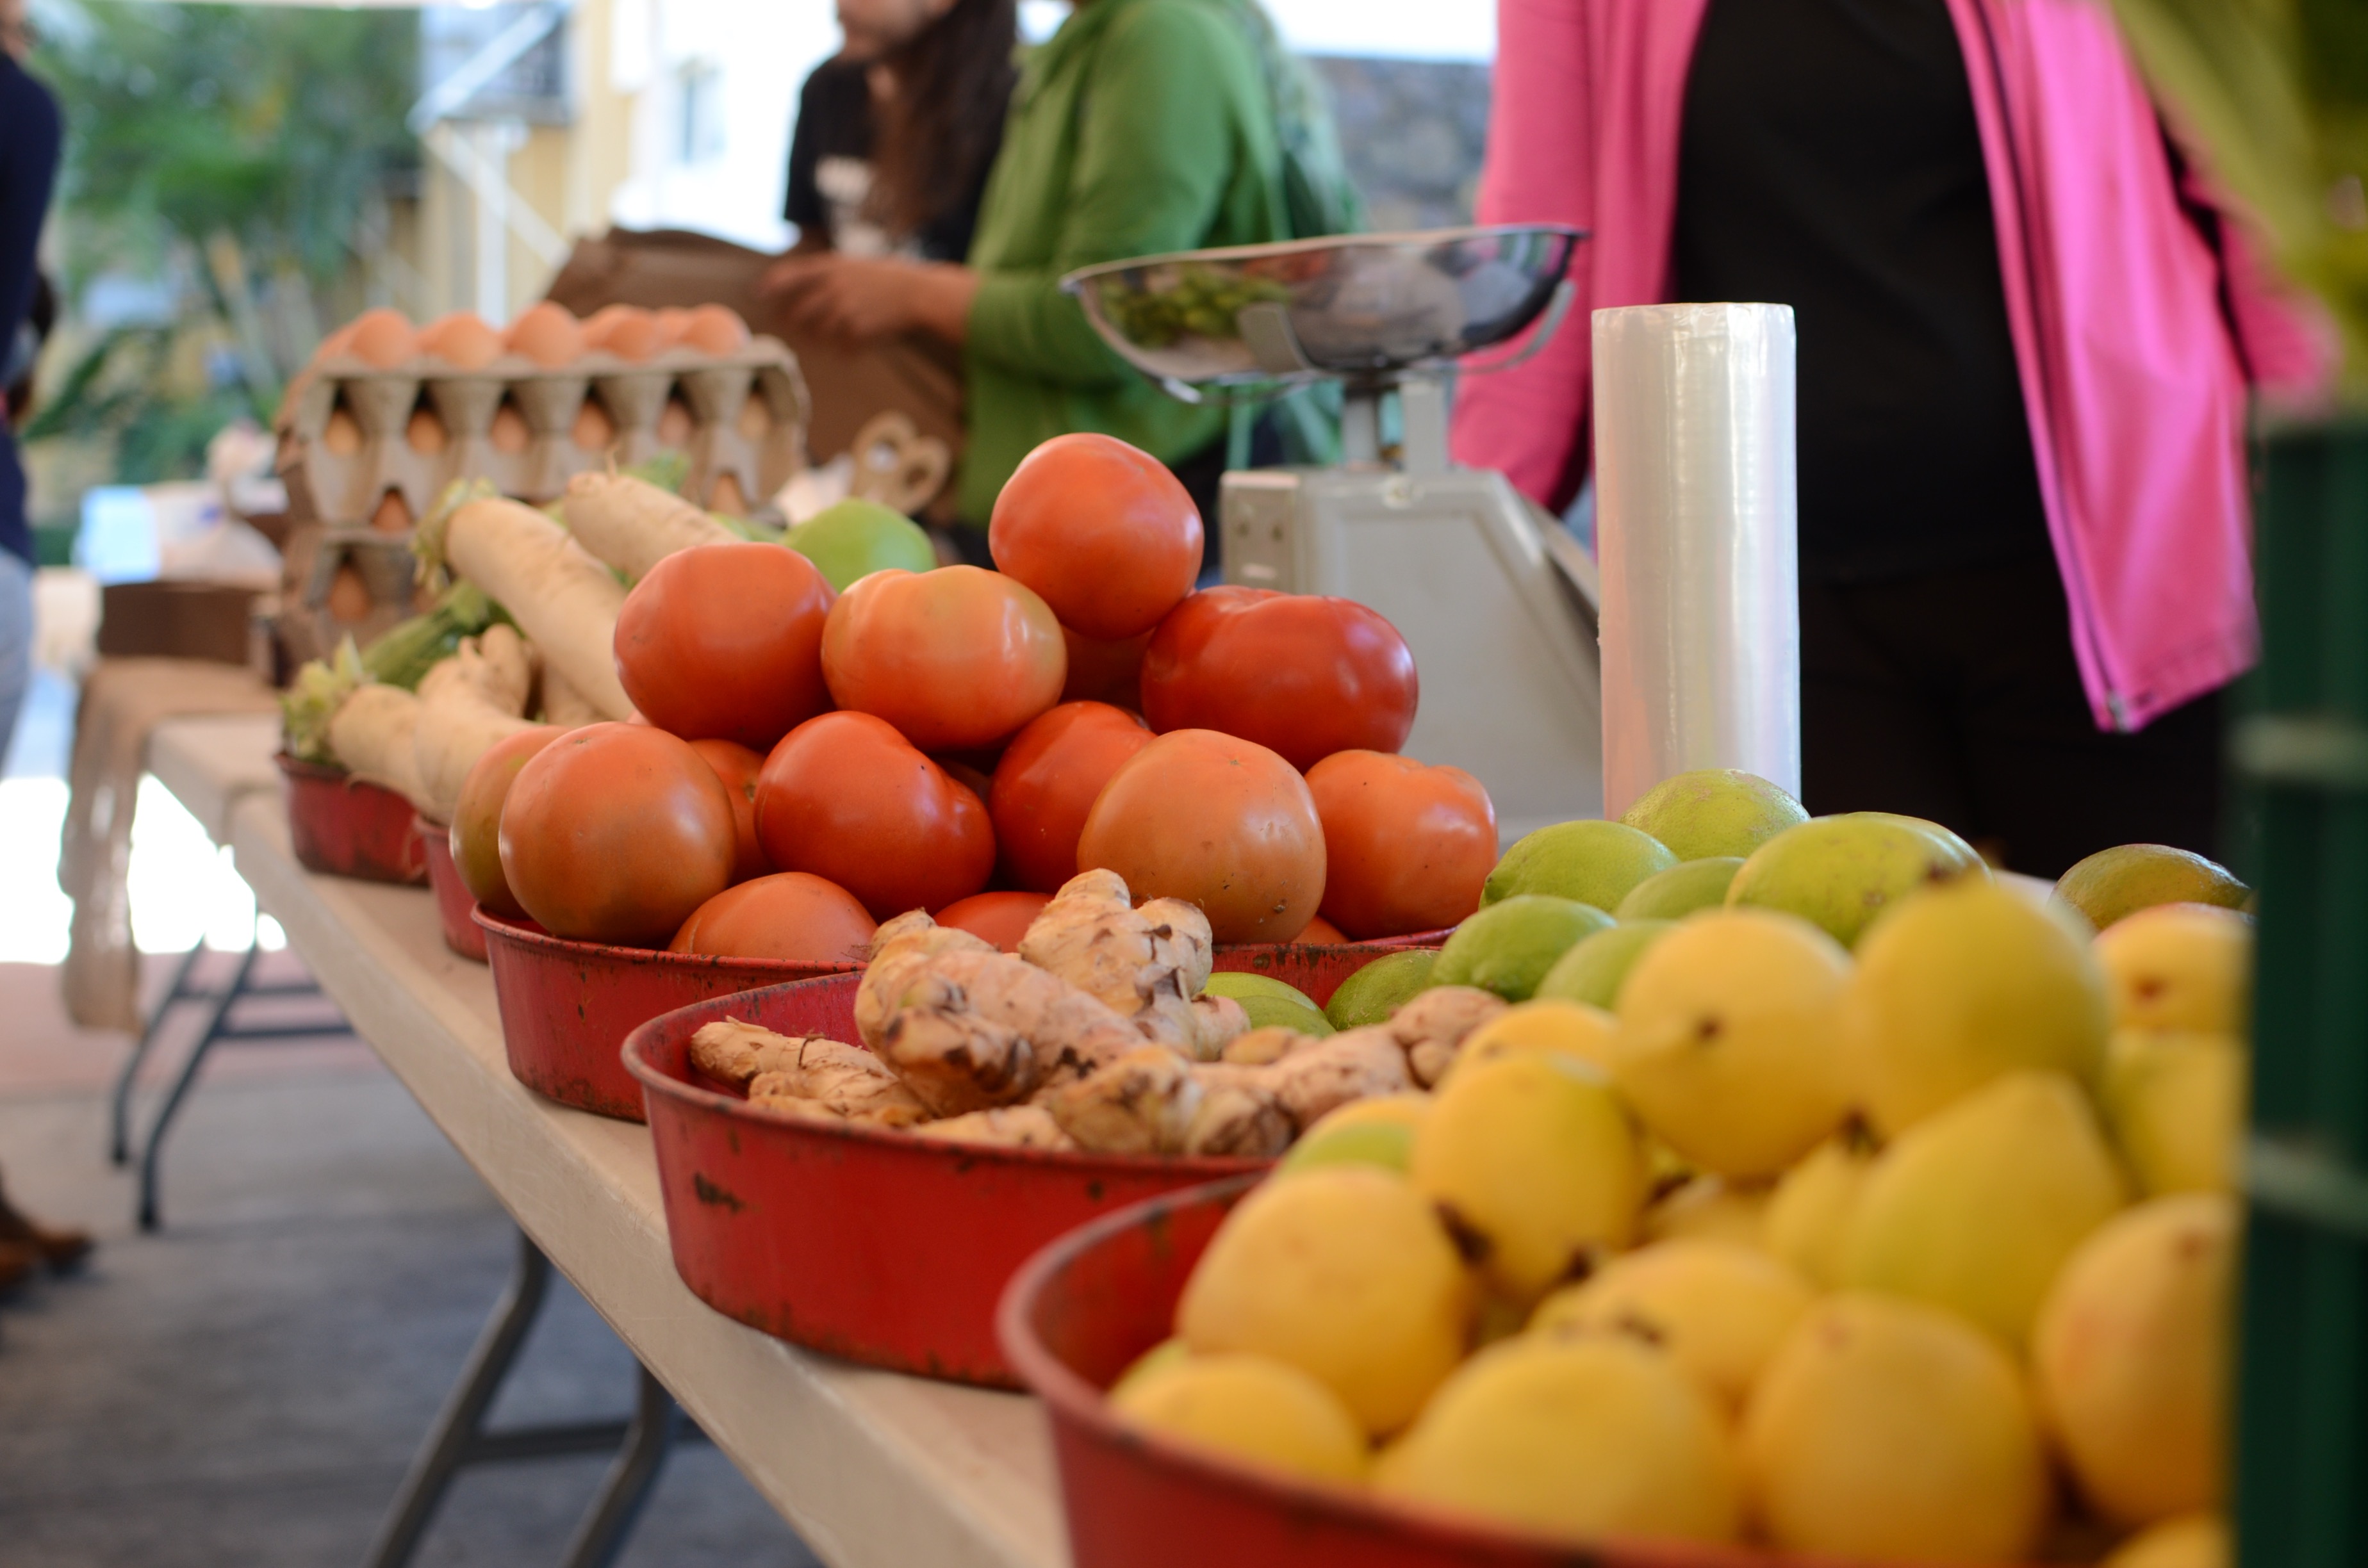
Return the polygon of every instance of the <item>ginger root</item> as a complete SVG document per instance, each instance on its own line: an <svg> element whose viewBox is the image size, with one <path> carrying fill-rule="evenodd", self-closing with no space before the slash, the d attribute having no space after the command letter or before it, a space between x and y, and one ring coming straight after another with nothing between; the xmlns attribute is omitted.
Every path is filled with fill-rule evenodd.
<svg viewBox="0 0 2368 1568"><path fill-rule="evenodd" d="M842 1125L850 1119L821 1102L787 1095L751 1096L747 1102L752 1109L785 1119Z"/></svg>
<svg viewBox="0 0 2368 1568"><path fill-rule="evenodd" d="M1186 1132L1183 1153L1189 1155L1273 1159L1286 1152L1297 1133L1292 1119L1272 1088L1220 1064L1198 1064L1192 1069L1204 1092Z"/></svg>
<svg viewBox="0 0 2368 1568"><path fill-rule="evenodd" d="M939 954L958 951L995 951L992 945L966 931L938 926L925 911L916 910L891 918L875 931L864 980L860 983L853 1011L860 1039L876 1051L882 1051L888 1024L898 1004L896 1000Z"/></svg>
<svg viewBox="0 0 2368 1568"><path fill-rule="evenodd" d="M925 1102L941 1117L1017 1103L1043 1089L1081 1077L1144 1043L1139 1032L1099 1001L1040 968L980 943L976 948L952 947L900 970L901 983L878 985L872 1003L878 1022L875 1048ZM859 994L859 1026L866 1023L863 994ZM863 984L872 992L878 962Z"/></svg>
<svg viewBox="0 0 2368 1568"><path fill-rule="evenodd" d="M1190 1063L1167 1046L1146 1044L1128 1051L1083 1078L1059 1086L1043 1102L1055 1122L1085 1151L1125 1154L1173 1154L1182 1153L1204 1092Z"/></svg>
<svg viewBox="0 0 2368 1568"><path fill-rule="evenodd" d="M1074 1150L1077 1147L1043 1108L1033 1104L989 1108L914 1126L910 1130L914 1136L940 1141L1017 1148Z"/></svg>
<svg viewBox="0 0 2368 1568"><path fill-rule="evenodd" d="M1505 1001L1486 991L1466 986L1440 986L1417 993L1382 1027L1403 1049L1415 1081L1426 1088L1436 1085L1452 1064L1466 1037L1508 1008Z"/></svg>
<svg viewBox="0 0 2368 1568"><path fill-rule="evenodd" d="M1204 1016L1193 1005L1210 973L1213 944L1207 917L1198 907L1172 899L1152 900L1137 910L1124 881L1112 871L1097 869L1070 879L1030 925L1019 944L1019 956L1086 992L1139 1027L1145 1038L1200 1053ZM1222 1025L1222 1017L1209 1017L1208 1023Z"/></svg>
<svg viewBox="0 0 2368 1568"><path fill-rule="evenodd" d="M790 1097L814 1101L847 1119L905 1127L928 1119L928 1110L886 1063L862 1049L818 1036L792 1039L736 1019L705 1025L691 1037L691 1061L709 1077L746 1088L751 1099Z"/></svg>

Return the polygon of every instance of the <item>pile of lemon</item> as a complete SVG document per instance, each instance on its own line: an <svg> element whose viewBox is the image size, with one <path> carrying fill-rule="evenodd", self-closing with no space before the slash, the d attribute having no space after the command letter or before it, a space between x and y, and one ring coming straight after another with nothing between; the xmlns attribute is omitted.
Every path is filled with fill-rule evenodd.
<svg viewBox="0 0 2368 1568"><path fill-rule="evenodd" d="M2225 1415L2237 1210L2228 1190L2244 1093L2251 932L2238 884L2194 857L2135 846L2083 862L2050 892L1967 865L1891 890L1870 920L1846 897L1797 912L1724 892L1622 954L1605 1008L1555 995L1514 1006L1470 1038L1435 1093L1356 1103L1324 1121L1227 1217L1178 1301L1174 1336L1132 1369L1110 1396L1123 1415L1225 1454L1435 1511L1574 1541L1617 1536L1736 1542L1896 1562L2107 1559L2117 1568L2206 1568L2226 1562ZM1740 825L1707 841L1743 867L1808 824L1765 820L1769 786L1733 777L1676 781ZM1834 883L1812 852L1782 871L1820 898Z"/></svg>

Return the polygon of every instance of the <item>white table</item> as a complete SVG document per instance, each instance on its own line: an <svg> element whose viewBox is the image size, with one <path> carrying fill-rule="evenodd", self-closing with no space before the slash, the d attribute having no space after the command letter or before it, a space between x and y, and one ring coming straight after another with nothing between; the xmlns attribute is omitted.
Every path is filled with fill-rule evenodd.
<svg viewBox="0 0 2368 1568"><path fill-rule="evenodd" d="M1034 1400L859 1368L777 1341L714 1312L683 1286L671 1262L650 1135L645 1128L564 1108L529 1092L507 1072L489 971L446 950L427 892L313 875L295 862L269 752L277 737L268 721L176 721L160 727L151 744L151 769L213 832L220 822L240 872L357 1031L381 1057L528 1233L767 1499L832 1568L1058 1568L1068 1562L1045 1418Z"/></svg>

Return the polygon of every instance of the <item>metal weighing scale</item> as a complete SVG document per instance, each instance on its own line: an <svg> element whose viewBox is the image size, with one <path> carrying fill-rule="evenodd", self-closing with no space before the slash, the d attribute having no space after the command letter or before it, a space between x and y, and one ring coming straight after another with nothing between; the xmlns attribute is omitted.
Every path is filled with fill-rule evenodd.
<svg viewBox="0 0 2368 1568"><path fill-rule="evenodd" d="M1324 239L1147 257L1081 269L1063 280L1111 347L1179 399L1254 401L1326 379L1343 383L1343 463L1227 472L1223 481L1220 523L1227 583L1352 598L1381 612L1405 635L1417 664L1422 698L1406 755L1465 767L1489 790L1505 842L1549 823L1601 814L1602 763L1596 565L1565 528L1518 493L1500 472L1453 467L1447 455L1448 394L1458 371L1503 369L1533 355L1562 322L1574 292L1564 278L1582 233L1559 226L1506 226ZM1459 364L1463 357L1507 342L1535 323L1531 341L1509 358L1484 365ZM1383 443L1383 402L1395 401L1402 437L1390 449Z"/></svg>

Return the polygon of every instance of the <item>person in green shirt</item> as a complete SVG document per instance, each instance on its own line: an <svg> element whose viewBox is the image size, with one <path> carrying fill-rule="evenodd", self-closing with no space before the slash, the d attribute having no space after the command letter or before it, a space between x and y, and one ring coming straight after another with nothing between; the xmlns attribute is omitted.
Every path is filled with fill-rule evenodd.
<svg viewBox="0 0 2368 1568"><path fill-rule="evenodd" d="M1272 241L1315 230L1304 213L1343 210L1336 189L1309 194L1306 169L1338 169L1327 125L1307 126L1309 97L1256 0L1079 0L1071 19L1025 61L966 265L828 256L787 265L781 283L789 316L804 329L862 341L918 331L961 347L964 358L967 444L961 464L959 517L982 530L1005 480L1035 445L1064 432L1093 430L1121 437L1205 483L1192 485L1207 516L1225 452L1226 415L1222 409L1173 401L1105 347L1057 279L1078 266L1165 252Z"/></svg>

